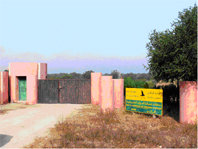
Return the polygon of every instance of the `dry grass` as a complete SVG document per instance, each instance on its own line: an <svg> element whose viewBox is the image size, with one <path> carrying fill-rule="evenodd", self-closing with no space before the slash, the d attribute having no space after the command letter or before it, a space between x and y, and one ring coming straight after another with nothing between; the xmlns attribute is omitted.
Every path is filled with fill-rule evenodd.
<svg viewBox="0 0 198 149"><path fill-rule="evenodd" d="M6 114L8 111L20 109L31 107L34 107L38 105L29 105L22 103L10 103L8 104L0 105L0 116L2 114Z"/></svg>
<svg viewBox="0 0 198 149"><path fill-rule="evenodd" d="M120 148L149 148L157 148L161 147L168 148L175 148L173 147L182 148L197 148L197 125L191 125L181 124L176 121L172 118L168 116L161 117L155 119L148 115L143 114L131 113L127 112L123 109L117 110L114 112L109 112L105 114L101 113L98 106L89 105L80 111L74 116L69 118L69 119L58 122L55 127L50 130L50 134L47 136L42 138L38 138L31 144L25 147L38 148L97 148L115 148L113 147Z"/></svg>

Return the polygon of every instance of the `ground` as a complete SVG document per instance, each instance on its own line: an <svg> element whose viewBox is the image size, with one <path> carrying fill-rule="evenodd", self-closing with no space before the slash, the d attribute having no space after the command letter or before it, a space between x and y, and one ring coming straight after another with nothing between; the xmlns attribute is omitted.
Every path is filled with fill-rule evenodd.
<svg viewBox="0 0 198 149"><path fill-rule="evenodd" d="M86 105L80 110L78 112L75 116L69 117L63 121L61 121L55 125L55 127L51 128L48 136L38 138L32 143L25 147L32 148L74 148L139 148L197 148L197 125L187 124L182 124L177 121L172 117L168 115L165 115L162 117L153 118L152 115L133 113L135 112L126 112L124 108L118 109L112 112L101 113L99 106L90 105Z"/></svg>
<svg viewBox="0 0 198 149"><path fill-rule="evenodd" d="M11 147L19 148L30 143L34 140L35 137L48 135L48 132L49 128L53 127L58 121L61 121L68 116L72 117L73 113L74 115L76 110L81 108L84 105L72 104L40 104L34 105L14 104L8 104L0 107L4 112L0 112L0 147L8 148Z"/></svg>
<svg viewBox="0 0 198 149"><path fill-rule="evenodd" d="M0 147L17 147L40 148L72 148L115 148L197 148L197 124L182 124L180 123L172 117L166 114L161 117L153 118L152 115L133 113L135 112L126 112L124 108L114 110L113 112L101 113L99 106L89 104L87 105L63 104L45 104L16 106L11 104L4 108L4 111L14 109L18 109L16 110L9 111L0 114Z"/></svg>

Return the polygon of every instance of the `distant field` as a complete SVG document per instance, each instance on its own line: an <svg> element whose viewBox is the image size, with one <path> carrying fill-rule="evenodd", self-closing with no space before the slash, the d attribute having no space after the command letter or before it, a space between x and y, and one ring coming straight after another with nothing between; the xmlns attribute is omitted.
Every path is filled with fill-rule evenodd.
<svg viewBox="0 0 198 149"><path fill-rule="evenodd" d="M46 147L50 148L54 147L65 148L73 147L94 148L116 147L121 148L137 148L144 147L157 148L161 147L166 148L170 148L174 147L179 148L186 148L188 147L193 148L197 147L197 125L181 124L176 121L171 117L167 116L164 116L160 118L154 118L149 115L125 112L124 108L111 113L104 114L100 113L99 106L88 105L90 106L87 106L72 117L64 121L57 123L55 127L50 130L50 134L47 136L42 138L38 138L31 144L25 147L37 148L41 148Z"/></svg>

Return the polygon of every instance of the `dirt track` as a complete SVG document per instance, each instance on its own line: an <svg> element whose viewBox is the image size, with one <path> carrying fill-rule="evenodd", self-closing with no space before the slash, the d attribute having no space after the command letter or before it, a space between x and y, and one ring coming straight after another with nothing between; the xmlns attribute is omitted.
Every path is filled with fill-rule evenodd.
<svg viewBox="0 0 198 149"><path fill-rule="evenodd" d="M47 135L48 131L49 128L55 126L53 125L59 121L57 120L60 120L70 115L71 116L77 109L81 109L83 105L71 104L38 104L38 105L30 107L23 109L19 109L7 112L6 114L0 115L0 147L9 148L18 148L28 144L32 142L35 137Z"/></svg>

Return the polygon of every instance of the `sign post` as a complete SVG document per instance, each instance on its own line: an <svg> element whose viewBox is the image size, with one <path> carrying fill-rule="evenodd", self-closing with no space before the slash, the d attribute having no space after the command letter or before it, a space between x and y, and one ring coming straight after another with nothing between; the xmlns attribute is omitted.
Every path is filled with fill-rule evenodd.
<svg viewBox="0 0 198 149"><path fill-rule="evenodd" d="M151 114L156 115L162 116L163 114L163 90L161 89L153 89L135 88L126 88L126 103L125 108L126 106L126 111L131 111L135 112Z"/></svg>

